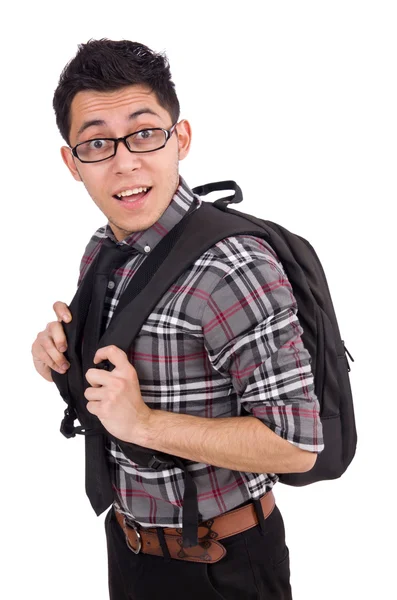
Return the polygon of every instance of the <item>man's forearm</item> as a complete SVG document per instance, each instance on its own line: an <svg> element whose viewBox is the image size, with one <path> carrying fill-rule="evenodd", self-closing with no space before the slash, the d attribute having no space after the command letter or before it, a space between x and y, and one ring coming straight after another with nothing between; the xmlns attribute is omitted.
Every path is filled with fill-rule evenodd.
<svg viewBox="0 0 397 600"><path fill-rule="evenodd" d="M193 461L245 472L282 473L310 471L315 462L317 455L296 447L273 432L257 418L248 416L223 418L205 418L159 410L153 410L142 438L139 443L152 449L185 458Z"/></svg>

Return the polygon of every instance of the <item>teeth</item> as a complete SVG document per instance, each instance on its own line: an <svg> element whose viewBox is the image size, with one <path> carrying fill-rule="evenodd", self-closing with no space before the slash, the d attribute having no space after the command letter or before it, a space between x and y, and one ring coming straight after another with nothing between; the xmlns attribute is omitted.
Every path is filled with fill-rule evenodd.
<svg viewBox="0 0 397 600"><path fill-rule="evenodd" d="M119 198L134 195L144 192L146 192L149 188L144 187L140 187L140 188L129 189L121 192L122 193L117 194L118 199Z"/></svg>

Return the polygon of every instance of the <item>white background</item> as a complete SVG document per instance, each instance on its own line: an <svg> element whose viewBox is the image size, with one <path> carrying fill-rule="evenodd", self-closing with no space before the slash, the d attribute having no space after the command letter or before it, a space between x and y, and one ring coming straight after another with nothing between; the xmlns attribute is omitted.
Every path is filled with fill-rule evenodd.
<svg viewBox="0 0 397 600"><path fill-rule="evenodd" d="M61 142L52 109L52 97L62 68L76 53L78 44L93 38L128 39L145 43L157 51L166 51L182 107L181 118L189 118L194 133L190 156L181 164L181 173L190 185L235 178L246 196L242 209L278 223L307 238L315 248L326 272L343 339L355 360L351 374L359 438L356 458L342 479L294 489L278 484L274 492L284 517L291 556L291 578L295 600L395 598L394 571L396 525L395 506L396 357L395 213L396 193L396 91L397 23L395 2L361 0L252 2L118 2L14 3L3 9L1 45L2 186L1 203L1 320L2 485L1 497L2 599L107 599L107 569L103 515L97 519L84 492L83 439L66 440L58 431L64 405L54 385L42 380L32 367L31 346L38 332L53 318L52 305L56 300L71 301L76 286L80 257L91 234L106 222L82 186L73 180L60 158Z"/></svg>

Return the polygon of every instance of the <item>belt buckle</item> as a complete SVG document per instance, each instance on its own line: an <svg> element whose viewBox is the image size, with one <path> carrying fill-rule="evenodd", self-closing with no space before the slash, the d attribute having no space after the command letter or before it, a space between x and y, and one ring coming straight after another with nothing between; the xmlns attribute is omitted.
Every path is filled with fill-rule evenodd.
<svg viewBox="0 0 397 600"><path fill-rule="evenodd" d="M134 524L136 523L129 523L127 522L125 517L123 517L125 530L124 533L125 533L125 537L128 548L135 554L139 554L142 548L142 538L137 525ZM131 545L129 542L127 531L127 527L128 527L134 530L136 534L138 542L138 548L135 550Z"/></svg>

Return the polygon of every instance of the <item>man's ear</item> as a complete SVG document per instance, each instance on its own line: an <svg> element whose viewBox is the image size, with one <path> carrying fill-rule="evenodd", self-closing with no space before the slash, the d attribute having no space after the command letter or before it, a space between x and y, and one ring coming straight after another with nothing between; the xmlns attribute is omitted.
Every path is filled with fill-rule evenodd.
<svg viewBox="0 0 397 600"><path fill-rule="evenodd" d="M186 120L181 120L177 125L175 132L177 134L178 142L178 152L179 160L183 160L187 155L189 151L191 142L192 135L190 123Z"/></svg>
<svg viewBox="0 0 397 600"><path fill-rule="evenodd" d="M73 177L76 181L82 181L81 177L80 176L76 167L75 161L70 148L66 146L62 146L60 150L61 150L61 155L64 162L68 168L71 173Z"/></svg>

